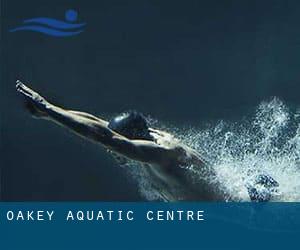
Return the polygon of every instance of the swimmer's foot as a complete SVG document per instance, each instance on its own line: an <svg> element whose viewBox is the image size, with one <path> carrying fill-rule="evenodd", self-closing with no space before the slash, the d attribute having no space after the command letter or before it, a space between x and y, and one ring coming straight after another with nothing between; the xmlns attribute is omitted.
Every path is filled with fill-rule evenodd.
<svg viewBox="0 0 300 250"><path fill-rule="evenodd" d="M22 81L17 80L16 83L16 89L25 99L25 105L28 110L35 118L39 118L47 116L46 112L44 112L48 103L47 102L44 98L34 91L21 82Z"/></svg>
<svg viewBox="0 0 300 250"><path fill-rule="evenodd" d="M247 183L246 185L248 192L251 201L262 202L269 201L279 194L278 190L279 184L278 182L269 175L265 174L259 174L254 180L252 183Z"/></svg>

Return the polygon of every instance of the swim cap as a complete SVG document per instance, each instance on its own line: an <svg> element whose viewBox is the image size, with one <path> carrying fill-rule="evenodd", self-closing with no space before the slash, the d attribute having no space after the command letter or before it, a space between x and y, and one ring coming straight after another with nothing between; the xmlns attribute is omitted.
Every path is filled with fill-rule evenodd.
<svg viewBox="0 0 300 250"><path fill-rule="evenodd" d="M128 111L130 112L126 112L122 113L110 120L108 127L112 130L130 139L134 139L153 140L153 139L149 132L148 128L149 128L147 119L146 119L144 115L138 112L134 111Z"/></svg>

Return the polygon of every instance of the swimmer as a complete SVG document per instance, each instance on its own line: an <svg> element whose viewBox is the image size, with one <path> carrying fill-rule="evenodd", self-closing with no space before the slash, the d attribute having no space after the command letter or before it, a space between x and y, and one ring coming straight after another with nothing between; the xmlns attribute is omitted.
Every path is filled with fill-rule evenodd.
<svg viewBox="0 0 300 250"><path fill-rule="evenodd" d="M47 100L18 80L16 86L17 91L25 98L28 110L37 118L49 120L59 124L69 129L79 135L94 142L101 144L111 152L129 160L133 160L142 163L140 167L145 167L152 177L153 185L157 187L161 193L161 198L166 201L191 200L219 201L230 200L219 187L214 169L207 163L204 160L198 152L184 144L167 132L149 127L147 119L141 114L137 112L127 112L123 113L109 121L107 121L93 115L83 112L65 109L51 104ZM193 181L188 170L190 166L196 167L205 176L210 178Z"/></svg>

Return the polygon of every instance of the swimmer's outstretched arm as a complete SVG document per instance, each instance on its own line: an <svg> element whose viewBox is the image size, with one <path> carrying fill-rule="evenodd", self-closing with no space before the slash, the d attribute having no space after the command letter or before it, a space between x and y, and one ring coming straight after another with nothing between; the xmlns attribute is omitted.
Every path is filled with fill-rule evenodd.
<svg viewBox="0 0 300 250"><path fill-rule="evenodd" d="M16 90L25 97L26 101L30 104L32 109L37 113L37 117L53 121L68 128L83 137L91 140L100 143L111 150L121 154L131 159L149 163L155 163L160 164L169 159L172 155L172 149L162 147L151 141L139 140L130 140L121 135L118 134L108 128L108 122L90 114L82 112L63 109L50 103L44 98L19 81L17 81Z"/></svg>

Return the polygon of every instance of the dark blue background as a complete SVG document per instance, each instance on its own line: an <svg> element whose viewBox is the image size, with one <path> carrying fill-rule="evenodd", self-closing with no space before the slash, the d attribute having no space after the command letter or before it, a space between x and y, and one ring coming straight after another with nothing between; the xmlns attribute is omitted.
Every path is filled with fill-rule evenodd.
<svg viewBox="0 0 300 250"><path fill-rule="evenodd" d="M259 102L274 95L293 105L300 104L299 92L300 58L299 1L275 0L257 0L163 1L137 0L129 1L100 1L84 0L80 1L54 0L50 1L26 0L1 0L1 188L1 200L23 200L142 200L135 184L102 148L71 135L65 130L46 122L31 119L22 107L22 102L15 92L15 80L19 78L37 90L51 101L64 107L86 111L107 118L123 110L136 109L173 126L194 126L210 120L229 119L239 119L253 110ZM8 33L9 29L19 26L22 20L41 16L62 19L67 9L78 10L78 22L87 22L85 31L77 36L66 38L55 38L32 32Z"/></svg>

